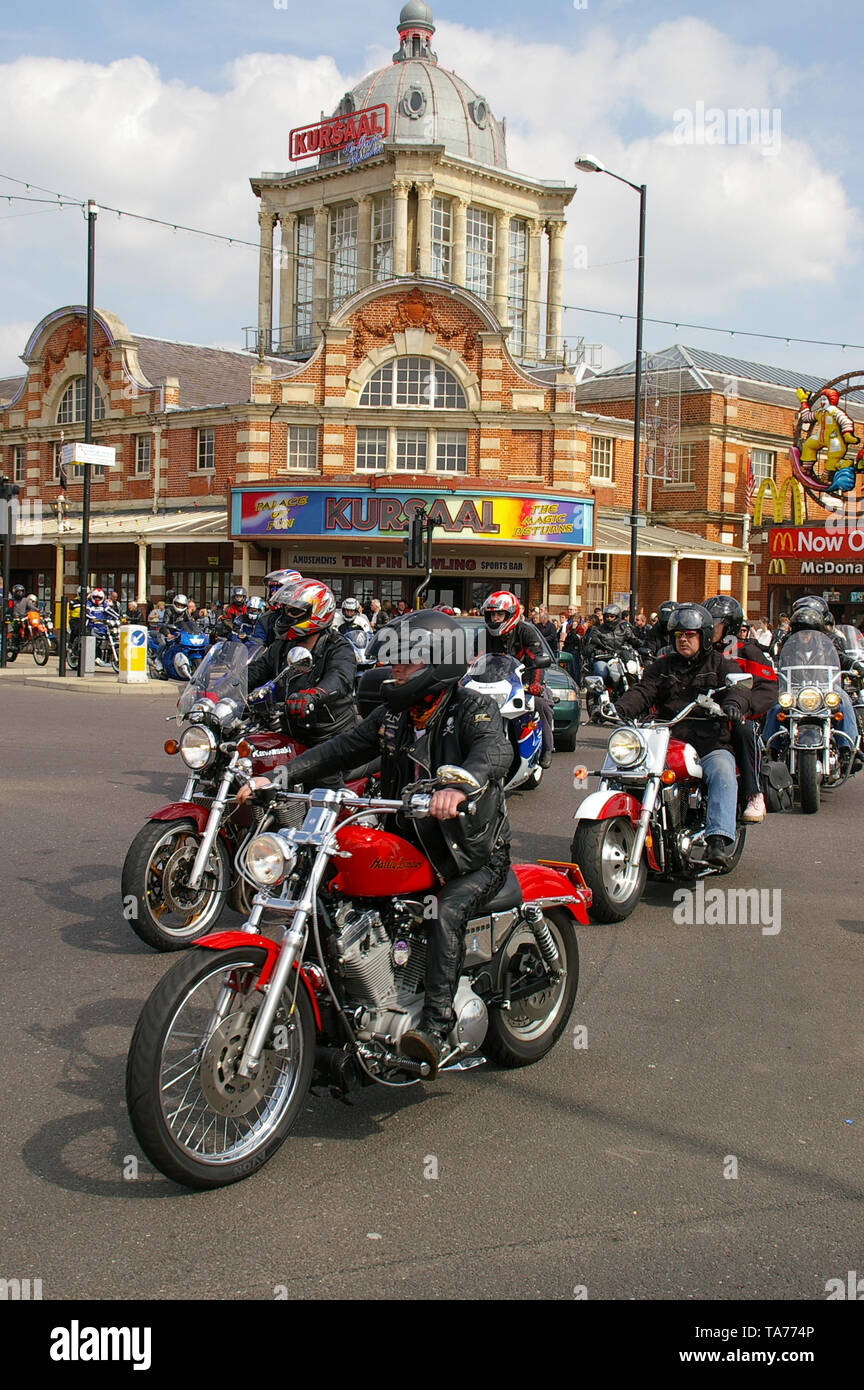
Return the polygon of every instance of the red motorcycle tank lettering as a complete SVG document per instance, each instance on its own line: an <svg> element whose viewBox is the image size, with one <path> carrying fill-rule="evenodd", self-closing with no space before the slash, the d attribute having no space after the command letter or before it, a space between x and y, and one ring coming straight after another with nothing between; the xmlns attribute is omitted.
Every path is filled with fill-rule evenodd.
<svg viewBox="0 0 864 1390"><path fill-rule="evenodd" d="M421 852L400 836L373 828L353 825L336 832L340 850L349 851L353 858L337 861L339 867L335 882L335 890L349 897L387 897L428 891L437 885L432 867Z"/></svg>

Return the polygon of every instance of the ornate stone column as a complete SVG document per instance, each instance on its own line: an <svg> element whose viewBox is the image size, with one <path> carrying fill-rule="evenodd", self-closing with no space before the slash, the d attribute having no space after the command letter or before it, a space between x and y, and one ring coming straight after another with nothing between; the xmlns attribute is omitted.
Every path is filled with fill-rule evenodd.
<svg viewBox="0 0 864 1390"><path fill-rule="evenodd" d="M259 304L258 315L259 349L269 353L271 349L273 310L273 243L275 220L275 213L261 206L258 216L260 232L259 275Z"/></svg>
<svg viewBox="0 0 864 1390"><path fill-rule="evenodd" d="M430 276L432 272L432 256L431 252L432 232L432 200L434 196L434 186L430 181L417 184L418 198L417 256L417 274L421 276Z"/></svg>
<svg viewBox="0 0 864 1390"><path fill-rule="evenodd" d="M562 356L562 341L561 337L563 290L563 240L565 225L564 221L552 221L547 224L549 239L549 259L547 283L546 350L546 360L552 362L559 361Z"/></svg>
<svg viewBox="0 0 864 1390"><path fill-rule="evenodd" d="M315 211L314 229L313 312L313 332L318 331L326 322L328 318L329 286L329 212L327 206L319 206Z"/></svg>
<svg viewBox="0 0 864 1390"><path fill-rule="evenodd" d="M452 275L453 283L464 287L466 283L466 247L468 198L458 198L453 199L453 238Z"/></svg>
<svg viewBox="0 0 864 1390"><path fill-rule="evenodd" d="M359 290L365 288L372 282L372 221L373 199L372 195L363 195L357 198L358 216L358 265L357 284Z"/></svg>
<svg viewBox="0 0 864 1390"><path fill-rule="evenodd" d="M495 214L495 224L496 230L495 247L494 288L494 311L501 325L509 323L508 302L510 222L510 214L499 209Z"/></svg>
<svg viewBox="0 0 864 1390"><path fill-rule="evenodd" d="M295 334L296 237L296 214L283 212L279 214L281 237L279 262L280 267L279 312L279 350L290 350L293 346Z"/></svg>
<svg viewBox="0 0 864 1390"><path fill-rule="evenodd" d="M396 180L393 185L394 209L393 254L393 272L396 277L408 274L407 258L408 254L408 195L412 186L411 180Z"/></svg>
<svg viewBox="0 0 864 1390"><path fill-rule="evenodd" d="M535 218L528 219L528 261L527 284L526 325L526 355L534 360L540 360L541 301L542 297L541 283L543 220Z"/></svg>

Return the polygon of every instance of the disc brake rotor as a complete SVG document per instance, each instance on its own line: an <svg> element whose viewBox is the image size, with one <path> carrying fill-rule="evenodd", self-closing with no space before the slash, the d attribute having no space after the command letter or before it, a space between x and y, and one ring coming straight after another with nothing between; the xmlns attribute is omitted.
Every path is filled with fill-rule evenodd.
<svg viewBox="0 0 864 1390"><path fill-rule="evenodd" d="M191 889L186 879L193 866L197 850L197 843L188 844L184 842L167 859L161 872L162 900L169 911L186 912L208 894L207 871L209 867L209 861L201 882L196 890Z"/></svg>
<svg viewBox="0 0 864 1390"><path fill-rule="evenodd" d="M265 1050L262 1054L256 1075L250 1078L237 1076L236 1069L246 1044L255 1015L246 1009L228 1016L210 1036L202 1054L199 1073L202 1091L211 1109L224 1116L233 1117L244 1115L261 1103L272 1084L279 1062L279 1055L271 1050Z"/></svg>

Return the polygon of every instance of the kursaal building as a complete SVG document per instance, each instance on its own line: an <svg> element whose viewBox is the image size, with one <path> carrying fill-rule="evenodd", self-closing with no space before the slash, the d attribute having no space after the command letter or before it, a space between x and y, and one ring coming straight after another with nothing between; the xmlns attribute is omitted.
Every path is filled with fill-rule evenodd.
<svg viewBox="0 0 864 1390"><path fill-rule="evenodd" d="M482 94L437 61L433 13L419 0L402 8L394 60L343 95L330 116L296 128L286 139L286 170L252 178L260 228L257 316L244 349L232 352L135 335L114 312L98 311L95 344L94 442L116 448L117 468L92 471L91 582L155 602L170 588L209 605L240 581L254 593L267 570L286 565L325 579L339 596L410 598L422 574L408 569L402 547L410 514L421 505L436 525L430 602L472 607L494 588L511 587L525 603L592 605L627 596L632 425L617 382L582 399L597 375L568 357L562 332L564 218L576 187L518 174L508 168L505 127ZM73 592L78 580L82 480L72 471L61 494L60 445L84 438L84 309L68 305L44 317L23 350L26 375L0 382L0 456L26 501L11 575L44 598ZM681 408L665 422L666 449L687 462L685 496L659 483L648 503L651 523L640 530L639 600L651 607L674 592L680 575L703 590L739 590L744 551L731 474L746 456L717 429L717 412ZM723 496L708 491L708 478L723 480ZM69 502L66 516L55 514L61 495Z"/></svg>

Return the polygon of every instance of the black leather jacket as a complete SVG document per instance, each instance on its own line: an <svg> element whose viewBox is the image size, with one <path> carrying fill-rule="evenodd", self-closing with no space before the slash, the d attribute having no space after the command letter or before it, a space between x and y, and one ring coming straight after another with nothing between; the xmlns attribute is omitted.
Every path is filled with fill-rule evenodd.
<svg viewBox="0 0 864 1390"><path fill-rule="evenodd" d="M621 656L627 647L631 647L636 651L645 654L651 651L649 641L645 636L637 635L627 622L623 619L610 628L602 623L590 629L585 638L584 645L585 660L605 660L613 656Z"/></svg>
<svg viewBox="0 0 864 1390"><path fill-rule="evenodd" d="M502 783L512 759L511 747L497 706L457 686L448 693L418 739L409 713L392 711L383 703L356 727L298 756L291 764L291 779L314 786L314 779L381 756L381 797L396 800L408 784L433 775L439 766L449 764L464 767L486 788L476 800L476 814L439 821L432 818L416 821L396 816L396 830L420 845L443 882L487 865L495 844L510 840Z"/></svg>
<svg viewBox="0 0 864 1390"><path fill-rule="evenodd" d="M284 723L286 731L308 746L317 745L352 727L357 721L354 693L356 662L351 644L336 632L324 631L312 647L313 664L310 669L281 681L278 688L278 701L282 707L289 696L303 690L317 688L327 692L304 722L290 721L286 713ZM248 682L250 691L276 677L285 667L288 652L297 644L294 640L277 638L253 659L248 668ZM355 766L352 762L341 767Z"/></svg>
<svg viewBox="0 0 864 1390"><path fill-rule="evenodd" d="M728 673L740 674L741 668L736 661L726 658L713 648L691 661L676 652L658 659L647 667L641 680L616 702L616 711L626 719L642 716L654 706L659 720L669 720L700 694L709 694L723 687ZM700 755L718 749L730 749L730 734L727 722L702 716L696 712L672 728L672 737L691 743ZM715 701L724 708L736 705L746 714L755 713L751 701L752 692L741 686L714 694Z"/></svg>

